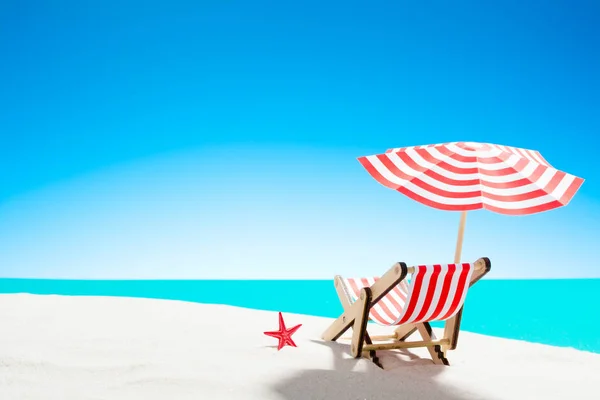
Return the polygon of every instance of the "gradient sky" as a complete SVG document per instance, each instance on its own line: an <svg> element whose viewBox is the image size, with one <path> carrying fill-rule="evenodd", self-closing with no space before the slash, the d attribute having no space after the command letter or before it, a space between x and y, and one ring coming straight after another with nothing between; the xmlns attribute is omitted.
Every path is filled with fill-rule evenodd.
<svg viewBox="0 0 600 400"><path fill-rule="evenodd" d="M483 255L492 258L492 277L600 277L600 169L597 165L600 125L600 1L453 1L404 2L304 1L75 1L4 1L0 3L0 261L0 276L72 278L331 278L333 274L364 275L381 273L396 260L411 263L452 262L459 214L430 209L378 184L362 168L355 158L397 147L450 141L480 141L537 149L556 167L587 180L568 207L535 216L509 217L482 211L469 213L463 257L471 261Z"/></svg>

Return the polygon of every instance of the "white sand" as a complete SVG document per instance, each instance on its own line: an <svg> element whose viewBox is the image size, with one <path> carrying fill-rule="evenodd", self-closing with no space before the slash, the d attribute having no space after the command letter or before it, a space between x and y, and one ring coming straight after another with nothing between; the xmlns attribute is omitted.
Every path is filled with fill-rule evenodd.
<svg viewBox="0 0 600 400"><path fill-rule="evenodd" d="M287 325L304 324L293 337L299 348L286 347L279 352L273 347L277 341L262 332L277 329L277 313L240 308L169 301L124 298L0 295L0 400L36 399L71 400L125 399L130 400L274 399L285 400L336 399L452 399L600 399L596 381L600 372L600 355L567 349L496 338L462 332L458 349L449 354L451 367L432 365L424 348L407 353L379 352L386 372L368 361L351 359L347 344L325 343L318 338L330 319L284 313Z"/></svg>

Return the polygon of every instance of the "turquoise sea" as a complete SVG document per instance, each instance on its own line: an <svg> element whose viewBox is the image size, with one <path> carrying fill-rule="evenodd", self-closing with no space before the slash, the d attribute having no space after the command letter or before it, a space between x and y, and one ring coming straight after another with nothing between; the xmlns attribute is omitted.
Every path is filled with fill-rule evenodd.
<svg viewBox="0 0 600 400"><path fill-rule="evenodd" d="M469 291L463 317L463 330L489 335L573 348L600 353L600 279L568 280L482 280ZM336 317L342 312L331 280L114 280L47 280L25 279L0 279L0 293L17 293L138 297L179 300L204 303L223 304L258 309L330 317Z"/></svg>

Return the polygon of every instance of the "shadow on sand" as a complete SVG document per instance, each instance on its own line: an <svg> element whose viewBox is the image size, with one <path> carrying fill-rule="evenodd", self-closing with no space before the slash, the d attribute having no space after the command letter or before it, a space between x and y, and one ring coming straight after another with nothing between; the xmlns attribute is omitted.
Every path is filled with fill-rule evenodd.
<svg viewBox="0 0 600 400"><path fill-rule="evenodd" d="M278 383L272 389L285 400L317 400L321 399L334 400L420 399L453 400L481 399L481 397L457 392L454 388L446 386L434 378L444 372L448 367L433 364L431 360L421 358L408 350L401 352L379 352L380 359L386 370L382 370L366 359L357 360L350 357L349 346L335 342L326 342L314 340L311 342L331 348L334 365L333 370L306 370Z"/></svg>

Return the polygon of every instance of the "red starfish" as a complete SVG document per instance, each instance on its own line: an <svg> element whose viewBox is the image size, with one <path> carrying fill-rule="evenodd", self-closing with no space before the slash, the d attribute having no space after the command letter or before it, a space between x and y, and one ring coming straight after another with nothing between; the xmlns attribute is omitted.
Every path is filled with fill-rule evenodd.
<svg viewBox="0 0 600 400"><path fill-rule="evenodd" d="M293 340L292 341L291 335L297 331L301 326L300 324L291 328L287 329L286 328L283 317L281 312L279 312L279 331L270 331L264 332L264 334L273 337L278 338L279 341L278 346L278 351L282 349L286 345L297 347Z"/></svg>

